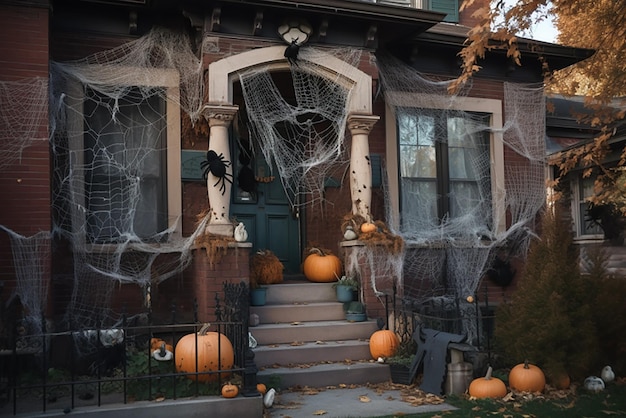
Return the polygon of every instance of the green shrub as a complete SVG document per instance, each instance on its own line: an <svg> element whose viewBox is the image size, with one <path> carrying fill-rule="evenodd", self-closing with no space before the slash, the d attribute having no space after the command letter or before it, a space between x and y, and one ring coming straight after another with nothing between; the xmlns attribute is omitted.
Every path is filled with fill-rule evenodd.
<svg viewBox="0 0 626 418"><path fill-rule="evenodd" d="M600 351L599 359L595 364L595 373L606 365L611 365L617 375L623 376L626 372L626 320L626 305L623 301L626 294L626 279L614 277L606 272L605 266L607 259L604 249L600 247L593 251L588 251L588 259L591 263L590 278L593 282L594 290L590 295L592 302L592 317L595 324L597 339Z"/></svg>
<svg viewBox="0 0 626 418"><path fill-rule="evenodd" d="M531 244L526 264L517 289L510 302L501 304L496 313L494 338L497 350L513 365L528 360L544 369L549 378L564 371L574 379L581 379L590 373L599 355L599 348L592 308L594 289L591 277L580 274L577 248L573 243L570 226L547 211L543 218L540 238Z"/></svg>

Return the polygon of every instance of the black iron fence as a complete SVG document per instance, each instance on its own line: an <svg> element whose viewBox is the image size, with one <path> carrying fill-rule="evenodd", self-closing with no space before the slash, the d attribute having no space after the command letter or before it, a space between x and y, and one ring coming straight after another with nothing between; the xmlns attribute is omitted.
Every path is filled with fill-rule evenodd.
<svg viewBox="0 0 626 418"><path fill-rule="evenodd" d="M487 288L482 295L477 294L468 299L462 299L439 295L417 298L387 296L387 306L391 306L395 320L395 331L399 336L402 342L410 347L405 347L405 351L414 352L415 346L413 339L413 333L419 327L437 330L453 334L465 335L469 337L467 343L484 352L491 358L491 354L495 316L495 306L490 305ZM468 336L468 330L473 331Z"/></svg>
<svg viewBox="0 0 626 418"><path fill-rule="evenodd" d="M225 284L223 294L215 296L215 321L210 324L206 338L200 334L205 324L198 322L198 306L194 303L192 323L176 323L177 307L172 305L171 320L169 324L154 324L148 312L142 321L128 320L124 314L116 326L102 329L76 329L59 332L46 330L46 321L42 314L42 332L35 335L21 335L18 323L14 324L14 333L9 346L0 348L0 415L43 412L57 408L69 412L76 408L89 407L145 400L174 399L203 396L220 395L222 385L226 382L238 384L241 396L258 396L254 355L249 347L248 319L249 315L249 288L245 283Z"/></svg>

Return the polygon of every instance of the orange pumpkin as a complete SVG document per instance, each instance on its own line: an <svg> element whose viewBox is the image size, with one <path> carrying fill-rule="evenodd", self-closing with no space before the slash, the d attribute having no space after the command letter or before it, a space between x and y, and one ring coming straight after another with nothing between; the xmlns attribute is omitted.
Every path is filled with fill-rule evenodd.
<svg viewBox="0 0 626 418"><path fill-rule="evenodd" d="M239 392L239 390L237 386L232 384L229 382L222 386L222 388L221 393L224 398L233 398L237 396Z"/></svg>
<svg viewBox="0 0 626 418"><path fill-rule="evenodd" d="M233 347L229 339L223 334L216 332L208 332L209 324L205 324L197 334L188 334L182 337L176 345L175 356L175 365L178 372L190 373L223 370L227 370L232 368L234 363L234 354ZM218 373L210 373L212 374L191 375L187 375L188 378L202 382L212 382L218 379ZM197 355L197 361L198 367L196 370L196 337L198 350ZM221 373L222 378L228 377L231 373Z"/></svg>
<svg viewBox="0 0 626 418"><path fill-rule="evenodd" d="M378 330L371 335L369 342L370 353L374 359L378 359L379 357L386 358L394 356L399 346L400 342L399 338L392 330Z"/></svg>
<svg viewBox="0 0 626 418"><path fill-rule="evenodd" d="M377 230L377 226L373 223L368 222L364 222L361 226L360 228L361 232L366 233L373 232Z"/></svg>
<svg viewBox="0 0 626 418"><path fill-rule="evenodd" d="M303 265L304 276L310 281L315 282L330 282L337 281L341 274L342 265L340 259L336 256L332 254L327 254L317 248L312 248L309 255L305 259Z"/></svg>
<svg viewBox="0 0 626 418"><path fill-rule="evenodd" d="M477 398L503 398L507 393L507 388L503 381L495 377L492 377L492 368L490 365L485 376L473 380L470 384L468 391L470 396Z"/></svg>
<svg viewBox="0 0 626 418"><path fill-rule="evenodd" d="M571 380L570 377L567 373L563 371L564 372L560 372L555 375L550 379L553 385L556 389L563 390L569 388L571 384Z"/></svg>
<svg viewBox="0 0 626 418"><path fill-rule="evenodd" d="M162 339L158 338L151 338L150 343L151 351L162 348L161 347L161 345L164 341Z"/></svg>
<svg viewBox="0 0 626 418"><path fill-rule="evenodd" d="M546 381L543 371L538 367L531 364L530 365L527 359L523 364L519 364L512 368L509 374L509 386L513 389L518 391L541 392L544 390Z"/></svg>
<svg viewBox="0 0 626 418"><path fill-rule="evenodd" d="M258 383L257 386L257 391L263 395L267 392L267 388L265 384L261 383Z"/></svg>

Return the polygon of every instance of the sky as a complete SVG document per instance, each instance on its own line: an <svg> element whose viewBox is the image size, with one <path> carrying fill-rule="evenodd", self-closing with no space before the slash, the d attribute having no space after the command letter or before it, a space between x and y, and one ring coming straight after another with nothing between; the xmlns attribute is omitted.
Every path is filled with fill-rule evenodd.
<svg viewBox="0 0 626 418"><path fill-rule="evenodd" d="M532 27L532 32L521 36L542 41L556 43L556 39L558 32L554 25L553 20L549 18ZM505 0L505 5L508 6L515 4L518 0Z"/></svg>
<svg viewBox="0 0 626 418"><path fill-rule="evenodd" d="M556 43L556 38L558 34L557 30L553 24L552 19L540 22L542 23L536 25L532 28L532 32L529 37L538 40L548 42Z"/></svg>

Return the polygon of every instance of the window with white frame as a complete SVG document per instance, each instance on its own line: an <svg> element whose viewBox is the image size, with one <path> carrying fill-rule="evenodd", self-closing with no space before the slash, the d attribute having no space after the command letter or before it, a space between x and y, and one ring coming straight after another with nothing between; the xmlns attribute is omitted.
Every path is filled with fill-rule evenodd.
<svg viewBox="0 0 626 418"><path fill-rule="evenodd" d="M72 202L72 230L84 244L111 244L129 241L160 242L173 235L180 235L177 221L181 214L180 175L180 109L178 103L178 75L172 71L155 71L154 85L144 85L146 78L139 80L137 85L121 85L115 94L89 86L73 85L68 102L72 111L69 135L71 180L69 185Z"/></svg>
<svg viewBox="0 0 626 418"><path fill-rule="evenodd" d="M478 120L483 119L483 126L488 119L488 115L442 112L432 109L428 109L405 111L399 108L397 115L399 150L402 223L414 224L416 219L428 219L431 224L439 224L445 220L469 216L479 217L475 222L484 223L485 230L491 230L492 226L491 210L490 151L489 134L483 129L477 128ZM444 125L447 129L436 129Z"/></svg>
<svg viewBox="0 0 626 418"><path fill-rule="evenodd" d="M456 239L490 239L506 231L506 216L504 162L504 146L502 134L502 101L495 99L464 97L450 103L445 97L400 92L389 96L387 136L396 140L387 142L387 171L398 175L388 177L388 192L391 204L388 216L389 225L411 239L419 240ZM419 107L406 106L409 102L422 103Z"/></svg>

